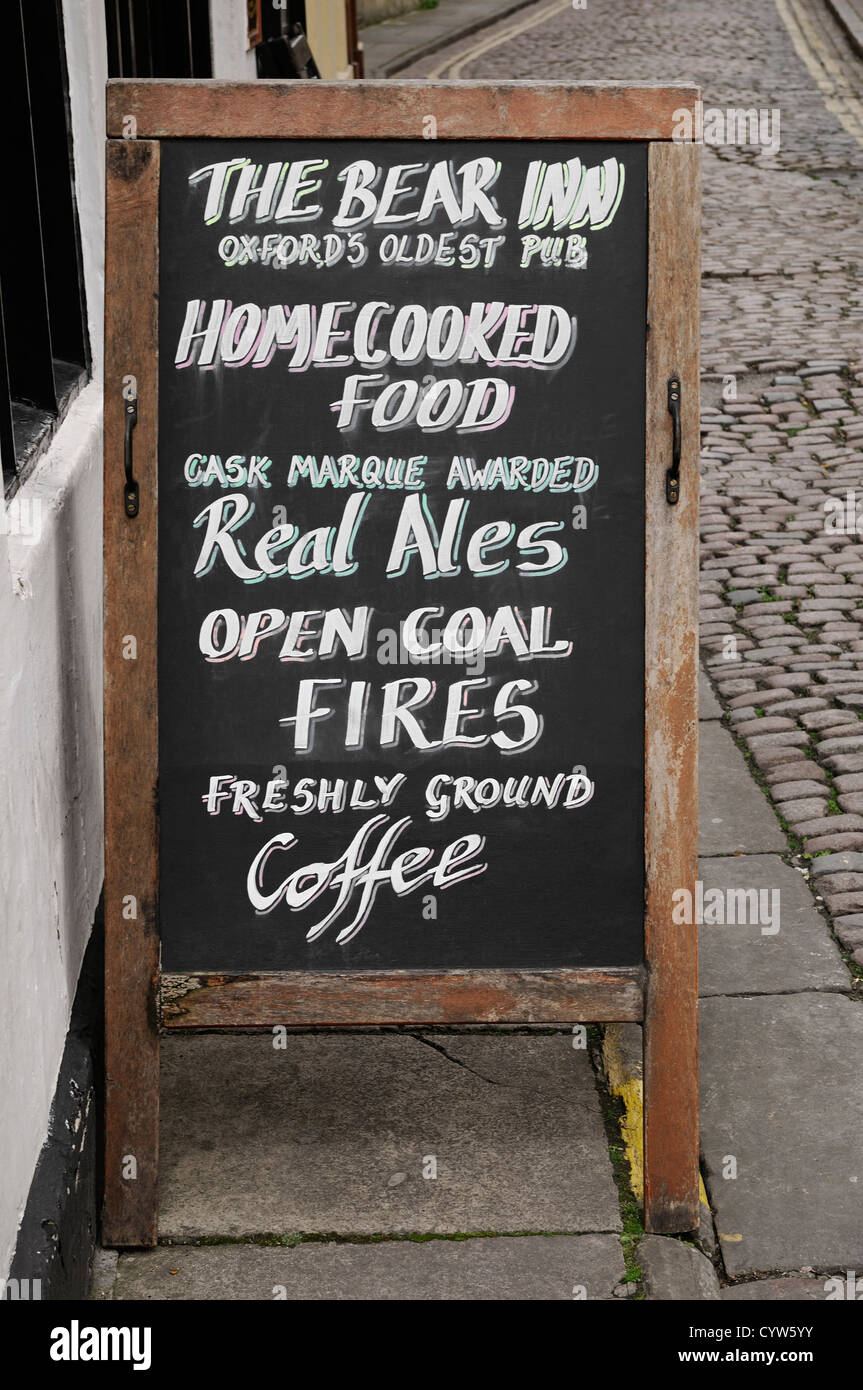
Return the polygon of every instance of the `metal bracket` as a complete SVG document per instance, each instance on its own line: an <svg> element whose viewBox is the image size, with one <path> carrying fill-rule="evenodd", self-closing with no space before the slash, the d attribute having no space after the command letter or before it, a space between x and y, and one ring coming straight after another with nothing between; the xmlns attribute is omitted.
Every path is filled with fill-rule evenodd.
<svg viewBox="0 0 863 1390"><path fill-rule="evenodd" d="M124 456L125 481L124 488L124 508L126 516L132 518L138 516L139 506L139 486L133 475L133 431L137 422L137 395L125 400L125 423Z"/></svg>
<svg viewBox="0 0 863 1390"><path fill-rule="evenodd" d="M681 386L679 377L673 376L668 380L668 411L672 418L672 464L666 475L666 500L671 505L675 505L679 502L680 490L681 426L680 415Z"/></svg>

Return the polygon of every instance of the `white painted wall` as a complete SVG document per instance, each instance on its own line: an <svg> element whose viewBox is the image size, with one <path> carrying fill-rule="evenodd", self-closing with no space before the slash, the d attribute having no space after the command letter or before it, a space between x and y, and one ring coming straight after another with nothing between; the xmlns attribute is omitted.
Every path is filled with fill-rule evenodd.
<svg viewBox="0 0 863 1390"><path fill-rule="evenodd" d="M107 79L107 63L104 6L99 0L63 0L65 34L73 140L75 189L80 224L87 302L87 315L95 378L101 378L103 337L104 243L105 83Z"/></svg>
<svg viewBox="0 0 863 1390"><path fill-rule="evenodd" d="M16 496L21 522L37 521L37 534L15 534L14 509L0 510L0 961L0 1277L7 1276L37 1159L44 1142L80 968L103 879L102 758L102 408L104 192L104 113L107 66L103 0L63 0L77 198L94 377L67 412L49 447ZM214 76L255 79L254 55L246 51L244 0L211 0Z"/></svg>
<svg viewBox="0 0 863 1390"><path fill-rule="evenodd" d="M31 546L20 537L0 537L0 751L4 772L0 789L0 898L2 902L0 1003L0 1270L7 1272L36 1161L44 1140L79 971L102 881L101 710L101 428L100 387L92 382L71 408L52 446L19 496L41 506L41 539Z"/></svg>
<svg viewBox="0 0 863 1390"><path fill-rule="evenodd" d="M256 64L254 51L247 49L247 24L245 4L240 0L210 0L212 74L214 78L240 80L256 80Z"/></svg>
<svg viewBox="0 0 863 1390"><path fill-rule="evenodd" d="M31 523L30 535L15 534L14 513L0 527L0 851L0 1187L0 1274L7 1274L33 1174L46 1131L79 971L101 887L101 559L101 301L103 294L103 208L104 83L107 73L102 0L63 0L75 166L94 378L71 406L49 448L18 493L19 523Z"/></svg>
<svg viewBox="0 0 863 1390"><path fill-rule="evenodd" d="M50 445L17 495L21 520L37 522L32 535L6 534L16 524L8 512L0 533L0 959L0 1274L6 1276L37 1159L44 1141L78 975L102 882L101 517L101 403L104 86L106 67L103 0L64 0L77 192L81 224L89 327L96 376L73 404Z"/></svg>

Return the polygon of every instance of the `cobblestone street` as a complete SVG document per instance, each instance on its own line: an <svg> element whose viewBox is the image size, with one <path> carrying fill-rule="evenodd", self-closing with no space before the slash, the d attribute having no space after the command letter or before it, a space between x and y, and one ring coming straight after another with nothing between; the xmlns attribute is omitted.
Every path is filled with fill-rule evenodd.
<svg viewBox="0 0 863 1390"><path fill-rule="evenodd" d="M485 78L618 79L700 82L705 109L750 108L779 114L779 149L747 144L704 146L704 242L702 318L702 652L736 738L746 746L756 776L768 789L794 849L816 857L812 869L843 946L863 966L863 550L856 530L854 489L863 483L863 372L858 364L863 337L861 189L863 182L863 67L823 0L677 5L590 0L584 10L560 3L531 10L409 70L409 74Z"/></svg>
<svg viewBox="0 0 863 1390"><path fill-rule="evenodd" d="M777 152L751 145L704 146L702 360L710 403L710 382L721 372L760 369L779 359L856 358L863 335L863 243L859 199L863 162L863 67L822 0L730 0L720 6L708 0L671 4L658 0L588 0L583 10L559 0L550 5L540 4L406 70L398 76L501 80L692 82L701 85L704 108L779 110L780 146Z"/></svg>

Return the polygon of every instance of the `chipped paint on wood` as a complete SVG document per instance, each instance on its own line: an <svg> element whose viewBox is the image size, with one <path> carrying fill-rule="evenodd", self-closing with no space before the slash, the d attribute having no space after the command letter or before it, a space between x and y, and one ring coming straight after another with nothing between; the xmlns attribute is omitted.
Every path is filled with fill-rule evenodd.
<svg viewBox="0 0 863 1390"><path fill-rule="evenodd" d="M644 1125L645 1221L647 1231L668 1235L698 1226L697 944L695 928L672 924L672 894L681 887L693 891L697 870L697 706L699 411L698 345L700 280L700 149L696 146L651 144L649 151L649 221L646 498L645 733L646 744L645 827L646 896L645 949L647 968L644 1051L645 1120ZM666 473L671 461L671 421L668 413L667 382L672 375L680 377L682 442L679 504L671 507L665 499Z"/></svg>
<svg viewBox="0 0 863 1390"><path fill-rule="evenodd" d="M157 143L125 141L108 143L106 206L106 361L104 391L104 644L105 754L106 1112L103 1238L107 1245L151 1246L156 1243L158 1136L158 1042L156 1006L158 984L157 853L156 517L157 365L156 285L158 268L157 219L160 151ZM124 410L123 377L136 377L139 407L135 439L135 469L140 488L140 512L134 520L126 517L123 504ZM124 660L124 640L130 633L136 637L136 659ZM136 1161L135 1181L122 1176L130 1155ZM127 899L135 898L134 917L123 910Z"/></svg>
<svg viewBox="0 0 863 1390"><path fill-rule="evenodd" d="M641 1018L644 980L640 968L604 970L425 972L388 971L359 973L270 972L261 974L163 974L162 1012L164 1027L236 1027L308 1024L321 1025L476 1023L569 1023L574 1019L597 1021Z"/></svg>
<svg viewBox="0 0 863 1390"><path fill-rule="evenodd" d="M212 80L203 81L113 80L107 86L107 134L122 137L126 120L134 116L138 138L293 138L388 139L423 138L423 120L435 118L438 139L531 139L672 140L682 110L694 112L698 89L693 86L634 86L623 82L555 83L445 81L417 82L365 81L361 83L258 81L253 83Z"/></svg>
<svg viewBox="0 0 863 1390"><path fill-rule="evenodd" d="M107 1099L105 1238L110 1245L151 1245L156 1239L156 1167L158 1158L156 540L158 144L148 138L420 138L422 115L435 115L439 139L602 139L672 141L674 112L695 105L696 87L630 87L625 84L380 84L169 82L109 83L108 133L122 137L124 119L135 116L138 140L109 142L105 406ZM645 1196L647 1229L664 1233L692 1229L698 1221L695 943L671 923L671 893L694 883L696 840L696 673L699 224L699 147L655 142L649 149L650 193L646 463L647 493L645 735L646 970L595 971L165 976L162 983L166 1027L236 1027L275 1024L613 1021L645 1019ZM139 413L134 452L141 491L141 514L132 522L122 514L122 375L138 377ZM672 509L665 502L665 473L671 459L665 383L673 372L683 379L681 503ZM138 637L138 661L122 662L119 639L131 631ZM121 1159L135 1154L139 1177L133 1184L121 1178ZM130 893L138 898L137 920L124 919L121 900Z"/></svg>

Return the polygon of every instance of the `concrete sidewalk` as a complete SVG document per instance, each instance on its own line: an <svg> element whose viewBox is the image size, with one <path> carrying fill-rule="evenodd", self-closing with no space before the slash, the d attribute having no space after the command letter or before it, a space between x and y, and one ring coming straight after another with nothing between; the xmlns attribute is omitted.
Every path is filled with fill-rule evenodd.
<svg viewBox="0 0 863 1390"><path fill-rule="evenodd" d="M701 1017L701 1143L704 1178L714 1216L723 1269L729 1278L813 1270L823 1274L861 1264L863 1257L863 1162L859 1137L863 1129L863 1094L857 1070L863 1041L863 1014L852 998L852 977L809 885L805 862L792 853L766 798L720 719L721 709L712 694L702 704L700 787L701 846L700 874L705 890L743 888L778 893L779 923L704 925L699 930ZM773 1297L770 1283L756 1296Z"/></svg>
<svg viewBox="0 0 863 1390"><path fill-rule="evenodd" d="M411 64L519 11L533 9L540 0L439 0L434 8L417 10L364 28L360 31L366 78L387 78L395 75Z"/></svg>
<svg viewBox="0 0 863 1390"><path fill-rule="evenodd" d="M701 877L705 889L778 890L781 913L777 924L702 926L702 1170L713 1214L704 1221L699 1243L715 1260L679 1241L650 1237L635 1245L627 1180L618 1191L606 1123L611 1105L587 1051L573 1047L572 1033L552 1030L293 1034L282 1051L268 1034L173 1036L163 1041L161 1249L104 1257L94 1296L121 1299L295 1299L607 1299L644 1291L649 1298L790 1297L824 1297L827 1275L863 1264L863 1191L858 1154L863 1111L855 1064L863 1048L863 1017L849 999L850 973L764 795L722 721L720 706L702 680Z"/></svg>

